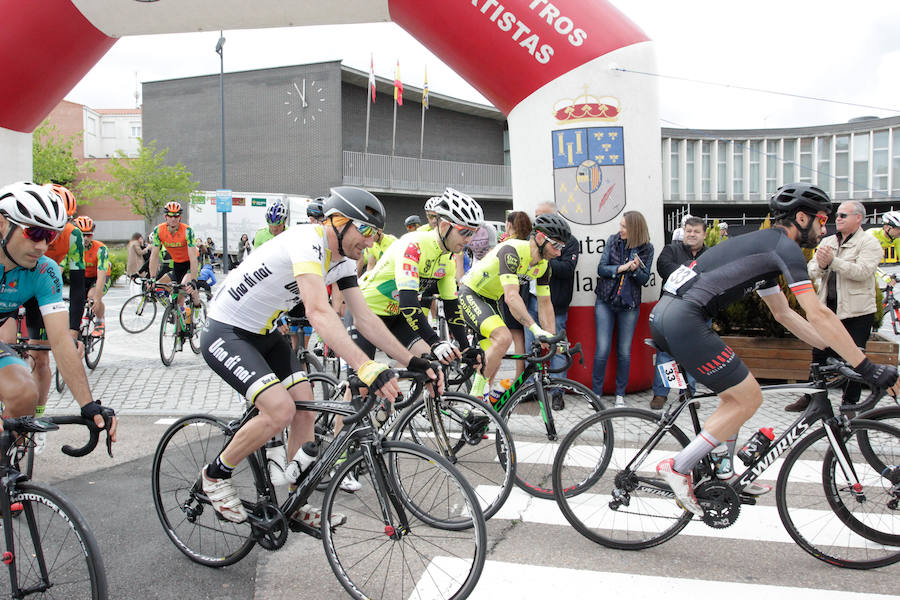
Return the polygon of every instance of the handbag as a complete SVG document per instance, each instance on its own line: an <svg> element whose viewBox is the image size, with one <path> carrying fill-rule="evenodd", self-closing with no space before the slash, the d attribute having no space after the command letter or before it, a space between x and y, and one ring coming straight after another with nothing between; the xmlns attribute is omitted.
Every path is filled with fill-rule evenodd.
<svg viewBox="0 0 900 600"><path fill-rule="evenodd" d="M633 283L632 278L627 275L627 273L623 273L619 277L614 293L608 303L614 312L631 310L635 308L633 292Z"/></svg>

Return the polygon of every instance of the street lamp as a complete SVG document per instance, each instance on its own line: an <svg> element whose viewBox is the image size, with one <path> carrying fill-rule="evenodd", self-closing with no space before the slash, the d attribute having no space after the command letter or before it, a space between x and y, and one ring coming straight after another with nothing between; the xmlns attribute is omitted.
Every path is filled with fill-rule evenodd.
<svg viewBox="0 0 900 600"><path fill-rule="evenodd" d="M220 29L220 37L216 45L215 50L220 57L220 97L221 119L221 189L227 189L226 180L225 128L224 85L224 49L225 39ZM222 268L223 274L227 274L229 270L229 261L227 235L227 212L222 212L223 237Z"/></svg>

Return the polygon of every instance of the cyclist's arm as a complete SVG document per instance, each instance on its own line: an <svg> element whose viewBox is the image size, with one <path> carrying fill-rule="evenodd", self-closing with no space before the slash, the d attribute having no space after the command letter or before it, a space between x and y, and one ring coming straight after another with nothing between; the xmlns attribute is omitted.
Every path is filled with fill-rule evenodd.
<svg viewBox="0 0 900 600"><path fill-rule="evenodd" d="M406 349L384 324L379 317L374 314L368 306L359 287L353 287L343 290L344 299L354 319L354 325L365 338L371 341L388 355L404 365L408 364L413 355L410 351ZM339 349L335 348L336 352L340 354Z"/></svg>
<svg viewBox="0 0 900 600"><path fill-rule="evenodd" d="M541 327L546 331L552 334L556 334L554 310L551 299L549 283L552 274L552 270L548 262L543 273L535 280L535 293L537 298L538 308L538 314Z"/></svg>
<svg viewBox="0 0 900 600"><path fill-rule="evenodd" d="M430 346L438 342L439 337L430 325L419 301L420 279L419 266L422 250L419 244L414 242L407 245L402 254L396 257L394 264L394 278L396 283L399 312L403 315L407 324L417 334ZM366 336L370 340L379 339Z"/></svg>
<svg viewBox="0 0 900 600"><path fill-rule="evenodd" d="M189 247L188 250L189 259L191 275L192 279L196 280L199 276L198 259L198 253L196 247Z"/></svg>
<svg viewBox="0 0 900 600"><path fill-rule="evenodd" d="M527 328L531 326L534 322L527 310L526 306L519 293L519 284L503 283L504 299L507 307L514 318Z"/></svg>

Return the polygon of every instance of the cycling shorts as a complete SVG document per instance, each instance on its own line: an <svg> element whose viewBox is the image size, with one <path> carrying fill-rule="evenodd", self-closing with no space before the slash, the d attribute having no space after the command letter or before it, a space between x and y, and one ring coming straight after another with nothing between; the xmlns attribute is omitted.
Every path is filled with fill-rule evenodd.
<svg viewBox="0 0 900 600"><path fill-rule="evenodd" d="M501 310L497 301L481 296L466 286L462 284L459 289L459 303L463 319L468 327L477 333L480 339L489 339L492 332L496 329L507 326L503 319Z"/></svg>
<svg viewBox="0 0 900 600"><path fill-rule="evenodd" d="M85 276L85 293L89 292L92 288L96 286L97 281L97 277L90 278ZM104 295L107 293L111 286L112 282L110 277L107 277L103 290Z"/></svg>
<svg viewBox="0 0 900 600"><path fill-rule="evenodd" d="M184 262L174 262L172 273L172 277L173 281L177 283L181 283L184 276L190 272L190 261Z"/></svg>
<svg viewBox="0 0 900 600"><path fill-rule="evenodd" d="M703 308L680 298L665 293L650 314L650 328L654 342L661 350L671 355L687 372L716 393L724 391L742 382L751 372L735 353L708 325L709 318Z"/></svg>
<svg viewBox="0 0 900 600"><path fill-rule="evenodd" d="M25 318L28 336L32 340L48 340L42 317L36 298L32 298L24 303L25 311Z"/></svg>
<svg viewBox="0 0 900 600"><path fill-rule="evenodd" d="M253 404L261 392L280 383L285 389L309 381L289 343L277 330L267 334L259 334L240 329L208 318L200 338L202 356L215 373Z"/></svg>
<svg viewBox="0 0 900 600"><path fill-rule="evenodd" d="M20 365L30 370L30 369L24 360L13 350L8 346L6 344L0 343L0 369L7 366L15 364Z"/></svg>
<svg viewBox="0 0 900 600"><path fill-rule="evenodd" d="M420 335L414 332L403 315L384 315L386 316L378 316L391 332L407 349L411 349L416 342L422 339ZM355 326L351 326L348 330L349 335L370 359L374 359L377 348L358 331Z"/></svg>

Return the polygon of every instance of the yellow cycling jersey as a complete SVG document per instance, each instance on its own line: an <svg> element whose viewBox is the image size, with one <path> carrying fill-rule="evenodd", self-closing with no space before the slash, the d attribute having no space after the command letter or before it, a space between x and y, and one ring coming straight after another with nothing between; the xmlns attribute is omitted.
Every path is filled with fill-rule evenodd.
<svg viewBox="0 0 900 600"><path fill-rule="evenodd" d="M882 246L883 254L882 263L896 263L900 262L900 238L893 239L885 233L883 229L876 228L868 230L870 234L874 236Z"/></svg>
<svg viewBox="0 0 900 600"><path fill-rule="evenodd" d="M483 297L497 301L503 294L503 285L515 285L536 279L536 296L550 296L549 282L551 269L547 260L542 259L534 265L530 265L532 258L530 240L511 239L499 244L489 251L482 259L475 263L462 279L461 283Z"/></svg>

